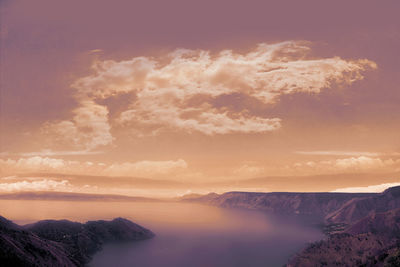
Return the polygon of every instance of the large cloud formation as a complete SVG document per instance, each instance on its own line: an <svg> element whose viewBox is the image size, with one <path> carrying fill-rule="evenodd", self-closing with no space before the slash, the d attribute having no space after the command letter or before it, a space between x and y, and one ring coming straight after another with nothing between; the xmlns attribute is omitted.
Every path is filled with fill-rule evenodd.
<svg viewBox="0 0 400 267"><path fill-rule="evenodd" d="M97 61L92 65L93 73L74 82L75 97L81 105L73 111L74 115L72 119L46 124L46 130L69 139L73 143L86 149L92 149L102 145L110 144L113 140L111 132L113 124L127 128L138 135L153 135L165 131L199 132L207 135L237 133L258 133L276 130L281 127L281 119L256 116L247 110L233 110L226 106L218 107L214 105L212 100L225 95L239 94L256 99L266 105L279 101L279 96L296 92L319 93L322 89L336 85L347 85L362 79L364 70L376 68L376 63L365 59L355 60L346 60L338 57L326 58L315 58L308 56L311 49L309 43L289 41L275 44L261 44L246 53L238 53L227 49L215 54L209 51L180 49L161 57L136 57L130 60L118 61L111 60ZM121 96L130 100L125 106L121 105L118 113L111 121L107 101Z"/></svg>

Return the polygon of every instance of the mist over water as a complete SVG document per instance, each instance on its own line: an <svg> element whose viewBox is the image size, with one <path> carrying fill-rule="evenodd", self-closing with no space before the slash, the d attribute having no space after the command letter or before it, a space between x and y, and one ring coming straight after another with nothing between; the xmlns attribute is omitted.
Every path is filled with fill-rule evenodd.
<svg viewBox="0 0 400 267"><path fill-rule="evenodd" d="M105 245L102 251L95 255L89 266L127 266L203 266L281 266L286 263L288 258L308 243L323 238L322 233L316 228L308 226L297 220L273 217L256 211L225 209L198 204L186 203L152 202L122 202L34 201L16 201L2 200L0 204L1 215L12 220L17 223L22 224L44 219L64 219L83 222L88 220L111 219L117 217L123 217L131 220L153 231L156 235L153 239L137 242L109 244Z"/></svg>

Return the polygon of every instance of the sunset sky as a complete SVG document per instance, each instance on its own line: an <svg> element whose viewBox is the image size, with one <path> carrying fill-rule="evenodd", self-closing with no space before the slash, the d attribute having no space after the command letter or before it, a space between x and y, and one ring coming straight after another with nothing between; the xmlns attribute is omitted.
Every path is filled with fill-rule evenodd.
<svg viewBox="0 0 400 267"><path fill-rule="evenodd" d="M389 186L400 184L400 32L400 1L241 1L227 0L115 1L93 0L78 1L30 0L2 0L0 4L1 11L0 48L1 97L0 101L0 194L24 191L57 191L154 196L174 196L191 193L221 192L231 190L264 191L380 191Z"/></svg>

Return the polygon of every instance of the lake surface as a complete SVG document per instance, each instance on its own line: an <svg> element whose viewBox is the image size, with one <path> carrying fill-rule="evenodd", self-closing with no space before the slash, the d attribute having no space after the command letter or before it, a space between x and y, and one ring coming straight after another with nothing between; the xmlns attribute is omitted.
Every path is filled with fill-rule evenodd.
<svg viewBox="0 0 400 267"><path fill-rule="evenodd" d="M143 241L128 243L108 244L98 253L94 257L89 266L109 267L114 266L125 267L138 266L142 267L155 266L229 267L236 266L281 266L286 263L288 258L308 243L323 238L321 231L314 227L307 226L295 219L285 219L269 216L261 212L256 211L225 209L198 204L186 203L151 202L104 202L52 201L0 200L0 215L10 219L19 224L24 224L44 219L65 219L83 222L90 220L104 219L108 220L117 217L123 217L131 220L153 231L157 235L152 239Z"/></svg>

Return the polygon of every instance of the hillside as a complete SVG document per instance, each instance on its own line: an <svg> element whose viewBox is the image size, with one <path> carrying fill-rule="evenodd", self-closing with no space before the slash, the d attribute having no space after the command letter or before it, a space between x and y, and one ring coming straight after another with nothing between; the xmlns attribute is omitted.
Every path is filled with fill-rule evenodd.
<svg viewBox="0 0 400 267"><path fill-rule="evenodd" d="M102 245L107 242L118 241L136 241L150 238L154 236L151 231L123 218L118 218L111 221L90 221L84 224L63 220L58 221L52 220L47 220L24 226L19 226L0 216L0 262L6 266L82 266L88 263L94 253L101 249Z"/></svg>
<svg viewBox="0 0 400 267"><path fill-rule="evenodd" d="M314 266L382 266L388 267L391 266L400 266L400 209L397 209L382 213L371 214L361 220L350 226L341 233L334 234L325 240L311 244L305 249L289 261L287 267Z"/></svg>

